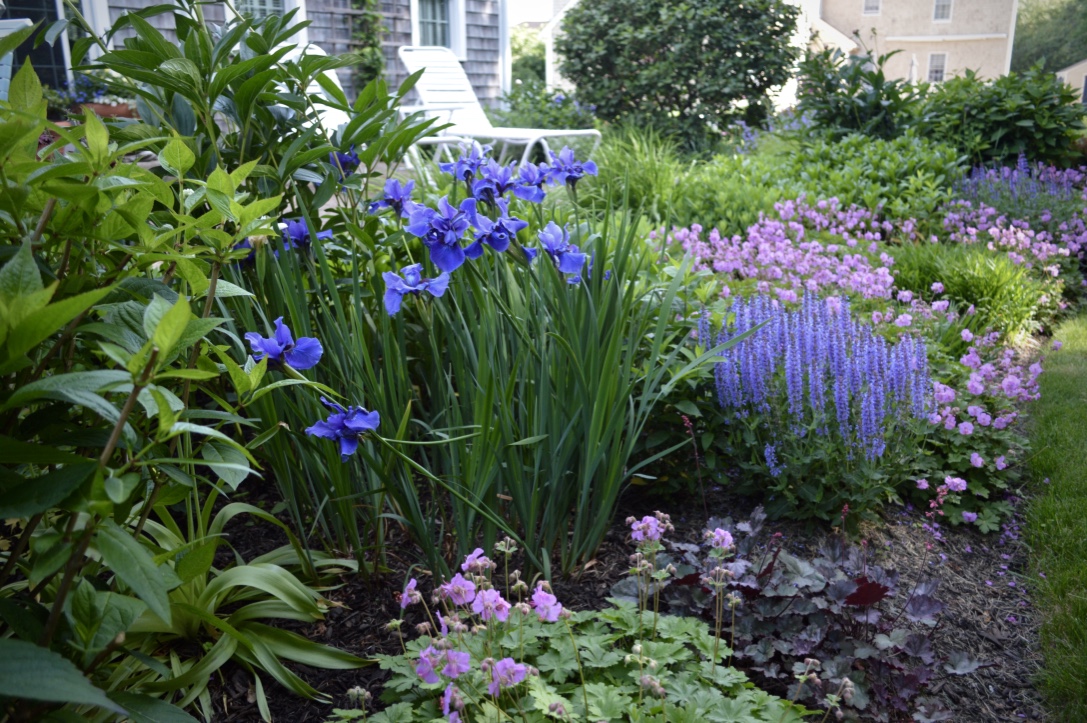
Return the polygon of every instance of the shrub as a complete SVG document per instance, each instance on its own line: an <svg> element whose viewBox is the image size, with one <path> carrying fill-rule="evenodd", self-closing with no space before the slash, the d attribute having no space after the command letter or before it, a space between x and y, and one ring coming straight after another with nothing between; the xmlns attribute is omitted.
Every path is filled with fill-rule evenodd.
<svg viewBox="0 0 1087 723"><path fill-rule="evenodd" d="M1037 65L1021 73L1013 72L991 81L982 80L972 71L939 84L926 97L920 111L918 130L927 136L953 145L977 164L1013 162L1021 152L1033 161L1066 164L1076 156L1071 144L1084 127L1082 119L1085 110L1070 87Z"/></svg>
<svg viewBox="0 0 1087 723"><path fill-rule="evenodd" d="M667 0L604 0L572 7L566 14L556 47L561 57L561 72L576 84L584 100L596 104L600 118L654 126L663 132L676 135L687 148L703 149L712 143L713 128L719 134L738 113L737 103L745 100L751 109L761 108L768 90L787 82L796 52L789 43L799 10L780 0L754 0L740 4L724 0L688 0L678 3Z"/></svg>
<svg viewBox="0 0 1087 723"><path fill-rule="evenodd" d="M946 720L949 713L938 699L923 696L940 674L967 675L983 665L962 652L940 659L931 644L944 605L936 597L940 580L926 574L909 588L902 584L899 574L875 564L867 548L852 547L836 536L828 539L810 561L785 552L781 535L764 533L765 514L759 508L745 522L714 518L708 520L703 545L667 542L630 577L613 587L613 594L622 600L659 599L671 613L702 616L716 621L733 642L736 657L764 686L830 712L840 706L847 716L882 721Z"/></svg>
<svg viewBox="0 0 1087 723"><path fill-rule="evenodd" d="M840 50L828 48L809 52L799 66L798 114L809 121L808 130L837 139L856 133L866 137L893 140L911 125L913 118L913 106L920 94L918 87L903 79L887 78L882 69L886 61L893 53L875 57L868 54L847 55Z"/></svg>
<svg viewBox="0 0 1087 723"><path fill-rule="evenodd" d="M952 183L962 175L959 156L950 146L918 138L910 133L890 140L874 139L854 134L837 141L816 139L804 145L801 152L776 156L776 173L787 196L806 194L810 197L823 199L836 198L845 206L857 205L899 222L913 219L924 222L934 218L942 205L949 199Z"/></svg>
<svg viewBox="0 0 1087 723"><path fill-rule="evenodd" d="M514 127L582 129L594 127L596 106L589 103L584 103L575 91L549 90L542 81L529 80L523 81L518 80L503 98L506 108L496 108L487 110L499 124Z"/></svg>
<svg viewBox="0 0 1087 723"><path fill-rule="evenodd" d="M724 235L743 234L748 227L757 222L761 214L772 212L775 203L782 197L774 162L763 158L761 154L750 156L718 156L708 162L694 165L682 176L670 207L674 223L684 226L695 224L708 228L716 228Z"/></svg>
<svg viewBox="0 0 1087 723"><path fill-rule="evenodd" d="M947 298L976 311L978 329L999 329L1013 341L1021 341L1038 328L1039 318L1047 307L1055 309L1060 297L1060 287L1047 289L1043 282L1034 278L1025 266L1017 264L1006 256L991 252L987 248L958 245L922 243L901 245L893 250L895 261L895 283L900 288L924 294L935 284L942 284Z"/></svg>
<svg viewBox="0 0 1087 723"><path fill-rule="evenodd" d="M495 547L506 559L505 575L492 574L495 564L478 549L465 560L460 573L437 588L435 601L442 608L428 613L423 636L407 643L405 654L377 657L382 668L393 672L381 698L393 705L368 719L374 723L433 720L444 715L452 720L503 719L526 722L546 719L668 721L691 719L800 722L805 709L754 688L743 673L723 664L732 651L702 620L659 615L645 603L622 601L604 610L574 613L564 610L545 582L538 582L532 595L517 571L508 572L509 541ZM406 607L423 602L412 579L402 595L401 605ZM655 541L646 538L641 556L651 555Z"/></svg>
<svg viewBox="0 0 1087 723"><path fill-rule="evenodd" d="M511 32L512 76L515 82L532 83L545 83L546 69L545 46L538 31L530 28L518 27Z"/></svg>
<svg viewBox="0 0 1087 723"><path fill-rule="evenodd" d="M260 675L267 675L300 696L320 695L281 662L298 659L320 667L358 668L364 661L266 624L274 619L318 622L325 612L320 596L298 576L317 580L323 566L349 572L356 563L306 553L288 530L290 545L247 563L237 555L216 560L226 522L241 514L283 527L273 516L247 504L221 504L261 468L252 451L278 431L275 422L264 428L248 409L254 399L291 385L292 396L313 386L300 372L320 359L320 344L298 339L299 358L273 343L249 359L218 313L222 298L249 294L221 277L240 254L234 247L250 235L269 234L282 197L253 195L246 188L256 163L197 170L191 142L144 125L106 125L88 111L75 129L48 124L36 74L28 63L12 78L10 102L0 105L4 190L0 197L0 236L10 240L0 272L0 314L3 446L1 513L13 532L0 575L0 616L7 630L0 642L0 677L5 713L20 719L89 719L109 712L129 718L188 718L175 707L197 703L212 717L208 681L231 659L253 676L258 705L267 707ZM167 55L178 51L136 13L125 16L143 43ZM176 8L194 40L212 46L212 32L192 15L190 5ZM239 24L229 33L234 42L250 47L260 32ZM136 151L158 155L156 173L128 160ZM219 45L225 66L238 61L236 46ZM58 138L39 153L38 138L46 127ZM254 84L272 93L276 73ZM249 70L269 68L276 60L257 58ZM27 36L16 33L0 42L16 44Z"/></svg>

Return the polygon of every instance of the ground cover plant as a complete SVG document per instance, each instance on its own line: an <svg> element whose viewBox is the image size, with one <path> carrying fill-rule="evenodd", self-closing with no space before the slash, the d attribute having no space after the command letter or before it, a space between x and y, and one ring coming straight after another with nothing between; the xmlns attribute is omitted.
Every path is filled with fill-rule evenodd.
<svg viewBox="0 0 1087 723"><path fill-rule="evenodd" d="M937 597L940 579L928 574L912 583L874 563L865 545L852 546L840 537L830 537L808 561L784 551L780 533L765 532L766 515L757 507L749 520L708 519L702 545L669 541L666 528L654 517L628 520L636 539L643 535L630 576L612 589L620 599L658 602L671 612L713 619L717 636L728 640L735 656L762 680L792 694L792 699L836 713L837 718L880 720L946 720L949 713L940 701L924 694L930 683L946 675L969 675L982 664L963 652L939 658L930 644L944 606Z"/></svg>
<svg viewBox="0 0 1087 723"><path fill-rule="evenodd" d="M517 569L510 572L508 562L516 547L508 539L495 545L500 562L493 561L478 548L465 558L460 571L435 588L431 606L422 597L416 579L410 579L401 595L401 608L424 605L426 621L417 626L421 636L405 643L403 655L381 657L381 666L393 671L382 697L391 704L384 712L361 718L379 723L432 719L444 716L451 721L499 718L522 721L589 720L674 721L704 719L715 721L801 721L806 709L756 689L743 674L727 664L732 652L720 636L720 620L714 633L704 620L663 615L644 596L636 601L618 601L601 611L573 613L564 609L545 580L530 588ZM659 539L649 534L640 546L646 555Z"/></svg>

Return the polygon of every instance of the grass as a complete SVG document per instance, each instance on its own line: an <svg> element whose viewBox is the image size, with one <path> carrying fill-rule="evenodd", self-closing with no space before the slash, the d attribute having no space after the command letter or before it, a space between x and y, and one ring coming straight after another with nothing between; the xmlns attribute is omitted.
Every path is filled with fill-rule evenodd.
<svg viewBox="0 0 1087 723"><path fill-rule="evenodd" d="M1041 681L1056 720L1087 721L1087 534L1087 316L1081 316L1062 325L1056 337L1065 346L1049 356L1041 382L1041 400L1035 404L1031 441L1036 453L1031 463L1031 473L1039 483L1039 494L1029 505L1027 525L1028 539L1033 549L1034 569L1046 577L1037 576L1037 600L1043 619L1041 647L1046 659Z"/></svg>

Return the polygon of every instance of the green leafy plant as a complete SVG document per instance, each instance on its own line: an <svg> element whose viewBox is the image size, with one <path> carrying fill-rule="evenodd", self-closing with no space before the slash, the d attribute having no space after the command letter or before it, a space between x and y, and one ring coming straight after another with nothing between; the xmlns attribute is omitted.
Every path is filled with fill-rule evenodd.
<svg viewBox="0 0 1087 723"><path fill-rule="evenodd" d="M799 65L799 88L797 112L810 123L809 130L838 139L855 132L868 137L892 140L912 124L913 105L921 95L921 89L904 79L887 77L882 68L893 53L873 57L869 52L849 56L835 47L809 52Z"/></svg>
<svg viewBox="0 0 1087 723"><path fill-rule="evenodd" d="M606 120L652 125L663 133L674 135L687 148L700 151L712 147L721 130L741 114L735 104L746 100L752 116L764 111L763 102L769 90L786 82L797 51L787 41L795 27L798 9L780 0L755 0L741 5L725 0L651 0L607 0L595 4L574 6L567 11L555 46L561 57L561 72L577 86L582 101L597 105L597 115ZM748 122L758 122L760 118L747 117Z"/></svg>
<svg viewBox="0 0 1087 723"><path fill-rule="evenodd" d="M438 589L443 601L428 634L406 643L403 655L379 657L381 666L392 673L382 698L391 705L384 711L365 719L378 723L430 720L454 712L463 721L498 718L525 721L564 720L695 721L801 721L806 709L769 695L749 684L745 675L726 664L732 652L702 620L659 615L654 607L620 600L602 611L568 613L541 581L532 595L517 571L492 576L493 563L477 549L464 563L469 579L459 574ZM422 600L410 582L401 604L411 605ZM507 543L499 543L499 551L512 551ZM502 598L503 585L510 604Z"/></svg>
<svg viewBox="0 0 1087 723"><path fill-rule="evenodd" d="M953 145L977 164L1013 162L1021 152L1032 161L1066 164L1079 155L1072 147L1073 140L1083 131L1083 108L1072 88L1038 65L1020 73L1013 72L993 80L982 80L972 70L935 86L927 96L919 112L918 130L928 136Z"/></svg>

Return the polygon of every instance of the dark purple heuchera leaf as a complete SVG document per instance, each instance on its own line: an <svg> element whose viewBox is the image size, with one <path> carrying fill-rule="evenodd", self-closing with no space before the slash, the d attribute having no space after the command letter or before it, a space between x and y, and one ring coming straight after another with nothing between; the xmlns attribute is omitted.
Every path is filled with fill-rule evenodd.
<svg viewBox="0 0 1087 723"><path fill-rule="evenodd" d="M980 668L988 667L961 650L950 654L947 661L943 666L945 671L954 675L966 675L974 672Z"/></svg>
<svg viewBox="0 0 1087 723"><path fill-rule="evenodd" d="M889 591L889 587L873 581L867 577L863 576L855 579L858 588L844 600L845 604L853 606L860 606L865 607L877 604L885 599Z"/></svg>
<svg viewBox="0 0 1087 723"><path fill-rule="evenodd" d="M915 593L910 599L904 608L904 612L907 618L914 622L923 622L927 624L931 624L935 623L935 616L941 613L945 605L929 595Z"/></svg>
<svg viewBox="0 0 1087 723"><path fill-rule="evenodd" d="M905 654L919 659L925 664L930 665L935 661L935 654L928 636L918 633L910 634L901 649Z"/></svg>
<svg viewBox="0 0 1087 723"><path fill-rule="evenodd" d="M858 585L853 579L841 579L833 582L828 585L825 592L827 597L834 602L843 603L858 589Z"/></svg>
<svg viewBox="0 0 1087 723"><path fill-rule="evenodd" d="M846 561L847 555L848 545L844 539L838 536L833 536L828 538L819 549L820 556L833 566L840 566Z"/></svg>

